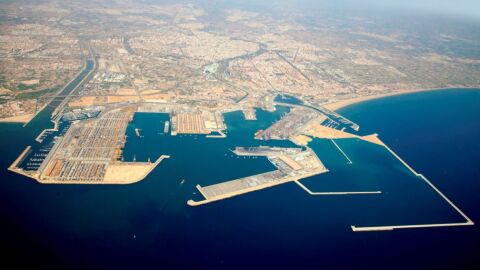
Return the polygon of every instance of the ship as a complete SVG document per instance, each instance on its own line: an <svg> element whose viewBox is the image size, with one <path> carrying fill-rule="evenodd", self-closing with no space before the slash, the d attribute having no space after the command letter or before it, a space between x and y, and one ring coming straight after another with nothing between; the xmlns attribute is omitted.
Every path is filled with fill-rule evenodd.
<svg viewBox="0 0 480 270"><path fill-rule="evenodd" d="M164 127L164 133L168 133L169 129L170 122L168 121L166 121Z"/></svg>

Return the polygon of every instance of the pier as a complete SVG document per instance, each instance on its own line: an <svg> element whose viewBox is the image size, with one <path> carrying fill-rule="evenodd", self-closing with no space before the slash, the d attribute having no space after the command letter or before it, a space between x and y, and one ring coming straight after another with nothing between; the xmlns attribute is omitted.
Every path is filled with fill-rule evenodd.
<svg viewBox="0 0 480 270"><path fill-rule="evenodd" d="M217 130L213 132L217 132L219 134L217 135L211 135L213 134L206 135L206 138L225 138L228 136L221 130Z"/></svg>
<svg viewBox="0 0 480 270"><path fill-rule="evenodd" d="M197 206L221 200L256 191L299 180L299 177L283 175L282 173L277 170L276 171L234 180L204 187L197 185L197 189L205 199L200 201L187 200L187 204L190 206ZM325 169L325 170L302 175L301 178L305 178L319 174L323 172L329 171Z"/></svg>
<svg viewBox="0 0 480 270"><path fill-rule="evenodd" d="M253 108L249 108L247 109L243 109L242 111L244 115L245 120L249 120L254 121L252 120L257 120L256 114L256 110Z"/></svg>
<svg viewBox="0 0 480 270"><path fill-rule="evenodd" d="M272 157L281 155L290 154L297 154L303 151L302 150L301 148L284 148L276 147L260 146L258 147L236 147L232 152L236 154L238 156L268 156Z"/></svg>
<svg viewBox="0 0 480 270"><path fill-rule="evenodd" d="M35 139L35 141L39 142L37 143L42 143L44 138L45 138L47 131L47 129L44 129Z"/></svg>
<svg viewBox="0 0 480 270"><path fill-rule="evenodd" d="M299 102L294 103L290 102L275 101L276 106L277 105L293 107L302 107L310 109L320 113L329 119L327 123L329 127L336 128L344 130L346 128L356 131L360 129L359 125L341 115L322 106L310 104L309 103Z"/></svg>
<svg viewBox="0 0 480 270"><path fill-rule="evenodd" d="M54 132L58 131L58 125L59 119L57 119L53 121L54 125L54 127L49 129L44 129L35 139L38 143L42 143L45 138L48 134L50 132Z"/></svg>
<svg viewBox="0 0 480 270"><path fill-rule="evenodd" d="M277 167L277 170L220 183L204 187L197 185L197 189L205 199L201 201L196 201L190 200L186 203L191 206L195 206L213 202L251 192L290 182L328 172L324 165L310 148L303 150L299 148L257 147L244 148L238 147L234 152L244 156L266 156L271 163Z"/></svg>
<svg viewBox="0 0 480 270"><path fill-rule="evenodd" d="M289 113L284 116L278 121L266 129L258 132L254 135L256 139L265 140L286 140L295 135L297 131L304 127L308 123L317 118L319 115L317 112L303 107L297 107L292 109Z"/></svg>

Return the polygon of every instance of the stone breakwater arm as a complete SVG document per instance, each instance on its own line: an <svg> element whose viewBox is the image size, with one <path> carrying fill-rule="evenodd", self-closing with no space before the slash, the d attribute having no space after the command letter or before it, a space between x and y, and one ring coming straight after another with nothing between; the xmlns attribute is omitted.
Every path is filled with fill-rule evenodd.
<svg viewBox="0 0 480 270"><path fill-rule="evenodd" d="M453 223L447 223L425 224L414 224L402 225L380 226L368 226L364 227L351 225L351 230L355 232L378 231L389 231L399 229L427 228L440 227L466 226L474 225L474 222L462 211L449 199L434 185L424 176L418 173L404 161L392 150L388 146L384 145L385 148L396 158L409 170L415 175L424 181L436 192L453 208L465 219L465 222Z"/></svg>

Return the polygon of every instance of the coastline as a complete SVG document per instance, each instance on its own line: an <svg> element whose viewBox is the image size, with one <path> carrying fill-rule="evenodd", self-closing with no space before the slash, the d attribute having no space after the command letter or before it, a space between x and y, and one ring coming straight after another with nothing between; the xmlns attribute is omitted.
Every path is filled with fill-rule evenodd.
<svg viewBox="0 0 480 270"><path fill-rule="evenodd" d="M0 123L27 123L37 114L24 114L26 115L15 116L3 118L0 119Z"/></svg>
<svg viewBox="0 0 480 270"><path fill-rule="evenodd" d="M371 100L394 96L423 92L440 91L444 90L461 89L469 90L480 89L480 86L476 87L454 86L446 88L428 89L405 90L401 90L389 93L375 95L365 96L347 99L337 101L330 103L323 104L322 106L332 111L337 111L346 107L359 103Z"/></svg>

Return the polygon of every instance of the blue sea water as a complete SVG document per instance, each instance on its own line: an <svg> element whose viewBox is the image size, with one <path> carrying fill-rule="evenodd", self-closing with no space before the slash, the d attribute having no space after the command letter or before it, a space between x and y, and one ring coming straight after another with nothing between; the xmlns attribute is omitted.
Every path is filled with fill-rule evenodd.
<svg viewBox="0 0 480 270"><path fill-rule="evenodd" d="M410 268L445 267L465 268L477 263L480 235L477 226L362 233L353 233L349 225L387 225L399 223L461 221L456 213L382 148L353 140L336 140L338 144L354 162L350 166L329 140L316 140L310 145L332 172L301 181L314 191L358 191L380 189L386 193L378 196L318 197L310 196L292 182L287 184L199 207L187 207L186 200L197 197L195 184L206 185L275 169L266 159L238 158L228 150L236 146L273 145L292 147L290 142L269 142L253 140L254 131L266 127L287 111L281 106L276 113L257 111L258 121L244 121L241 112L227 113L228 135L227 139L207 139L202 136L170 136L163 134L163 124L168 116L160 114L136 114L127 131L128 140L124 153L125 160L153 160L163 153L173 156L160 164L145 180L133 185L118 186L42 185L5 169L48 123L48 114L42 115L25 128L17 124L0 124L1 173L0 190L0 205L2 242L7 251L3 261L22 263L33 262L54 267L82 268L87 267L171 269L188 268L334 268ZM443 90L373 100L343 109L340 113L358 123L365 134L374 132L417 171L424 174L474 221L480 220L478 195L480 190L479 178L480 92L473 90ZM136 137L134 128L140 128L141 138Z"/></svg>

